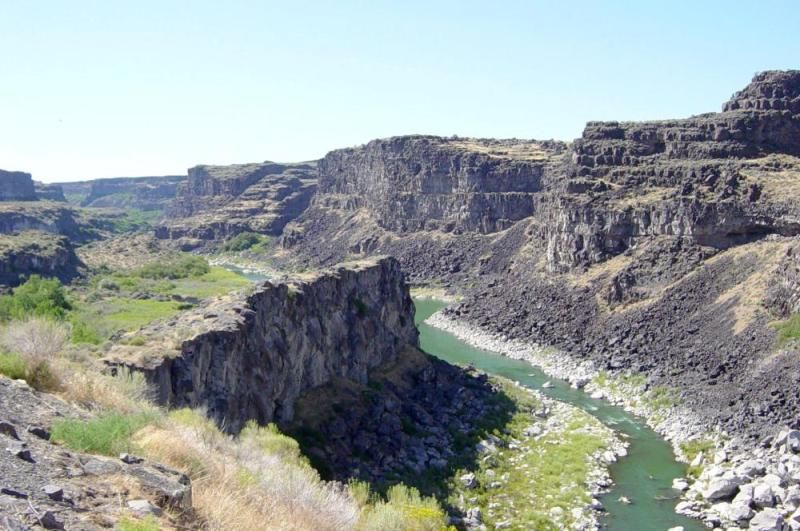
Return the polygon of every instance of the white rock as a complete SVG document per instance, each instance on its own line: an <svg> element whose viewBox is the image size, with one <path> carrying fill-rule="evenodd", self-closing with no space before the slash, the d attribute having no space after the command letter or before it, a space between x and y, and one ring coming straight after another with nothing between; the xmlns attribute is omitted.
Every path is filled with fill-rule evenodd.
<svg viewBox="0 0 800 531"><path fill-rule="evenodd" d="M713 460L714 464L720 464L725 462L728 458L727 454L724 450L720 450L720 451L715 452Z"/></svg>
<svg viewBox="0 0 800 531"><path fill-rule="evenodd" d="M672 482L672 488L679 491L684 491L689 488L689 484L687 480L683 478L675 478Z"/></svg>
<svg viewBox="0 0 800 531"><path fill-rule="evenodd" d="M476 477L474 473L468 473L459 477L459 479L466 488L471 489L476 487L478 483Z"/></svg>
<svg viewBox="0 0 800 531"><path fill-rule="evenodd" d="M796 510L793 514L791 514L787 520L787 524L792 531L796 531L800 530L800 510Z"/></svg>
<svg viewBox="0 0 800 531"><path fill-rule="evenodd" d="M775 497L771 486L767 484L759 484L755 486L753 493L753 502L757 506L762 508L769 507L773 507L775 503Z"/></svg>
<svg viewBox="0 0 800 531"><path fill-rule="evenodd" d="M752 479L765 473L765 467L763 461L754 459L748 459L735 468L737 475Z"/></svg>
<svg viewBox="0 0 800 531"><path fill-rule="evenodd" d="M676 526L678 527L673 527L668 529L668 531L684 531L684 527L682 526Z"/></svg>
<svg viewBox="0 0 800 531"><path fill-rule="evenodd" d="M745 484L739 486L739 491L732 501L732 503L745 505L750 506L753 501L754 488L755 488L753 484Z"/></svg>
<svg viewBox="0 0 800 531"><path fill-rule="evenodd" d="M545 389L554 387L554 384L550 381L546 381L546 382L542 384L542 388L546 388Z"/></svg>
<svg viewBox="0 0 800 531"><path fill-rule="evenodd" d="M781 497L782 503L790 510L795 510L800 508L800 486L796 485L792 485L786 489Z"/></svg>
<svg viewBox="0 0 800 531"><path fill-rule="evenodd" d="M158 507L154 505L147 500L141 499L135 500L129 500L127 504L131 511L138 515L142 516L151 515L158 516L161 514L162 510Z"/></svg>
<svg viewBox="0 0 800 531"><path fill-rule="evenodd" d="M788 450L797 453L800 449L800 431L796 430L792 430L788 432L785 443Z"/></svg>
<svg viewBox="0 0 800 531"><path fill-rule="evenodd" d="M675 512L682 515L692 517L697 514L696 507L694 503L689 501L681 501L676 505Z"/></svg>
<svg viewBox="0 0 800 531"><path fill-rule="evenodd" d="M775 474L769 473L764 476L761 480L762 483L769 485L773 487L780 487L785 481L779 476Z"/></svg>
<svg viewBox="0 0 800 531"><path fill-rule="evenodd" d="M754 531L781 531L783 527L783 518L781 514L777 509L767 508L757 513L750 522L749 530Z"/></svg>
<svg viewBox="0 0 800 531"><path fill-rule="evenodd" d="M724 477L719 477L711 480L706 488L702 493L703 497L711 501L732 497L736 494L740 481L738 478Z"/></svg>
<svg viewBox="0 0 800 531"><path fill-rule="evenodd" d="M690 466L694 467L698 467L702 465L704 462L704 457L702 453L698 453L692 461L691 460Z"/></svg>
<svg viewBox="0 0 800 531"><path fill-rule="evenodd" d="M743 524L752 517L754 513L749 506L736 503L719 503L712 506L712 509L725 521L736 524Z"/></svg>

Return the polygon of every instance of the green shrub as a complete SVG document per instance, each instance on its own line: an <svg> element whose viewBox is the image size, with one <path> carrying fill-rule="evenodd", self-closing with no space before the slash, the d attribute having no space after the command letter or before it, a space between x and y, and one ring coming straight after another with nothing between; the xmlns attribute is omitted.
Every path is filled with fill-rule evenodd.
<svg viewBox="0 0 800 531"><path fill-rule="evenodd" d="M116 529L119 531L159 531L161 528L156 518L149 514L146 518L140 519L134 519L127 517L122 518L121 520L117 522Z"/></svg>
<svg viewBox="0 0 800 531"><path fill-rule="evenodd" d="M12 379L26 379L26 365L21 356L15 353L0 353L0 373Z"/></svg>
<svg viewBox="0 0 800 531"><path fill-rule="evenodd" d="M73 315L70 320L72 327L71 341L76 344L81 344L81 343L97 345L101 343L103 339L94 327L79 317Z"/></svg>
<svg viewBox="0 0 800 531"><path fill-rule="evenodd" d="M53 359L60 355L68 338L68 330L62 323L45 318L34 317L24 321L15 321L5 326L0 337L0 342L7 352L13 352L19 355L25 366L25 380L35 389L43 391L50 391L57 390L60 386L59 378L50 365Z"/></svg>
<svg viewBox="0 0 800 531"><path fill-rule="evenodd" d="M364 508L377 500L376 495L371 491L371 487L369 483L365 481L361 481L351 478L348 482L348 491L359 506L359 507Z"/></svg>
<svg viewBox="0 0 800 531"><path fill-rule="evenodd" d="M276 425L271 423L265 426L260 426L253 420L247 422L244 429L240 433L240 439L244 441L251 441L257 445L260 449L270 454L278 456L285 461L289 461L298 464L307 465L307 460L302 456L298 442L294 439L283 434L279 430Z"/></svg>
<svg viewBox="0 0 800 531"><path fill-rule="evenodd" d="M680 443L680 447L687 460L691 462L699 454L706 456L710 455L716 448L716 444L711 439L694 439Z"/></svg>
<svg viewBox="0 0 800 531"><path fill-rule="evenodd" d="M389 488L385 502L377 499L374 504L363 509L361 518L358 525L358 529L380 531L389 530L440 531L447 528L447 517L436 499L432 497L422 497L417 489L411 488L400 483ZM354 494L363 499L366 494L369 500L369 491L359 486Z"/></svg>
<svg viewBox="0 0 800 531"><path fill-rule="evenodd" d="M220 247L223 252L238 252L250 249L255 246L262 243L266 239L264 236L250 232L244 232L228 240Z"/></svg>
<svg viewBox="0 0 800 531"><path fill-rule="evenodd" d="M111 279L107 278L102 278L98 283L98 289L110 291L119 291L120 287L118 283Z"/></svg>
<svg viewBox="0 0 800 531"><path fill-rule="evenodd" d="M71 307L64 289L59 280L55 279L44 279L37 275L32 275L27 281L14 289L12 295L0 296L0 319L5 320L15 319L22 320L31 316L46 317L57 319L63 319Z"/></svg>
<svg viewBox="0 0 800 531"><path fill-rule="evenodd" d="M197 256L185 256L173 261L164 263L158 262L148 264L135 271L135 275L142 278L157 279L168 279L173 280L201 276L208 273L211 269L208 263L204 258Z"/></svg>
<svg viewBox="0 0 800 531"><path fill-rule="evenodd" d="M795 313L791 317L785 321L776 325L776 328L778 332L778 338L780 346L788 342L800 339L800 313Z"/></svg>
<svg viewBox="0 0 800 531"><path fill-rule="evenodd" d="M108 455L117 455L122 452L131 451L131 438L135 432L156 420L155 416L149 413L123 414L116 412L111 412L87 421L74 419L67 419L56 422L53 426L51 434L53 440L64 444L70 448L79 451Z"/></svg>

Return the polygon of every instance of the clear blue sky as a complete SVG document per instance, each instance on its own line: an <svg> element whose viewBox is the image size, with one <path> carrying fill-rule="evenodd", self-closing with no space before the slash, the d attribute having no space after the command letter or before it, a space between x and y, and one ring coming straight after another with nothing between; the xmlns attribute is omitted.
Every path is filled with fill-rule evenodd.
<svg viewBox="0 0 800 531"><path fill-rule="evenodd" d="M113 176L181 173L196 163L229 163L266 160L291 161L318 158L331 149L364 143L372 138L411 133L471 136L574 139L589 119L639 120L686 116L716 110L759 69L800 68L800 1L551 1L227 1L6 1L0 6L0 168L30 171L38 180L55 181Z"/></svg>

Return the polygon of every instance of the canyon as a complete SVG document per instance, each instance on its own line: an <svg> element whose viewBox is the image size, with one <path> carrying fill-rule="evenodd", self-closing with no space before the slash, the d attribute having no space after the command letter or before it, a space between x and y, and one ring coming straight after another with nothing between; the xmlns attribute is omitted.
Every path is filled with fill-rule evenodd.
<svg viewBox="0 0 800 531"><path fill-rule="evenodd" d="M448 297L452 302L429 321L480 347L526 360L588 392L644 414L657 431L672 441L679 457L693 461L678 510L715 527L747 526L762 529L800 528L800 445L797 343L792 326L800 307L800 71L760 72L716 112L680 119L640 122L589 122L575 141L467 138L411 135L374 140L364 145L332 151L316 162L194 166L185 175L61 185L66 199L85 192L84 206L150 208L166 214L155 225L149 245L187 251L280 274L247 290L200 303L177 315L116 336L103 359L108 371L141 373L155 390L157 402L166 406L200 408L227 433L238 434L251 419L262 425L273 422L303 438L312 426L317 436L303 441L314 462L340 481L352 476L379 483L400 469L387 455L402 455L406 474L447 463L454 436L431 418L443 417L448 427L458 420L468 430L488 414L497 386L472 370L456 368L421 353L408 284ZM0 193L0 231L10 243L0 250L0 281L13 286L33 271L70 280L83 274L72 247L108 236L109 219L60 202L58 190L35 186L29 174L4 171ZM224 245L243 235L261 243L257 250L227 251ZM316 406L349 395L353 415ZM669 403L656 412L631 399L636 394ZM689 457L681 445L706 441L715 448ZM461 507L460 525L479 527L480 521L467 522L467 507ZM429 453L416 433L434 434ZM391 367L400 367L402 376L386 377ZM769 486L771 499L755 500Z"/></svg>

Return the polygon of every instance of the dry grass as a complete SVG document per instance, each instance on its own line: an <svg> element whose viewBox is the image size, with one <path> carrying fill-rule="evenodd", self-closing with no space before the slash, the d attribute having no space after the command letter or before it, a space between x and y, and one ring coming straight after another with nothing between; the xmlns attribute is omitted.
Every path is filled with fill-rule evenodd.
<svg viewBox="0 0 800 531"><path fill-rule="evenodd" d="M753 272L742 281L737 283L724 292L716 299L715 304L720 305L731 305L734 317L733 330L735 335L744 331L762 309L764 296L771 280L774 276L774 271L780 258L785 255L786 249L790 244L786 242L775 242L763 241L736 247L723 252L708 260L709 264L726 257L737 259L748 257L757 257L761 266L753 268Z"/></svg>
<svg viewBox="0 0 800 531"><path fill-rule="evenodd" d="M631 255L620 254L609 259L599 263L591 265L586 271L579 273L572 272L565 274L565 279L574 286L579 287L587 287L599 281L610 279L631 264L634 256Z"/></svg>
<svg viewBox="0 0 800 531"><path fill-rule="evenodd" d="M675 190L671 188L651 188L642 190L638 188L634 193L627 195L615 200L612 204L616 207L622 209L633 208L643 206L650 206L660 202L668 198Z"/></svg>
<svg viewBox="0 0 800 531"><path fill-rule="evenodd" d="M800 158L782 154L774 154L760 159L755 159L747 162L747 167L740 172L745 178L745 183L758 183L762 188L762 193L764 198L770 201L777 202L796 201L800 194Z"/></svg>
<svg viewBox="0 0 800 531"><path fill-rule="evenodd" d="M468 151L482 153L494 158L536 161L545 161L552 155L537 142L520 140L516 141L488 140L476 139L460 139L449 141L447 145Z"/></svg>
<svg viewBox="0 0 800 531"><path fill-rule="evenodd" d="M30 366L34 366L51 362L63 349L68 337L68 331L64 325L49 319L41 318L32 318L25 321L19 321L10 323L3 332L0 341L7 350L21 355Z"/></svg>
<svg viewBox="0 0 800 531"><path fill-rule="evenodd" d="M0 336L0 344L9 352L19 355L24 369L24 379L34 388L41 391L56 391L62 386L61 377L54 364L57 358L61 354L68 337L68 330L62 323L43 318L36 317L23 321L14 321L7 325Z"/></svg>
<svg viewBox="0 0 800 531"><path fill-rule="evenodd" d="M91 410L117 411L122 413L129 414L153 409L153 405L149 400L152 394L142 373L136 373L123 369L118 370L117 376L112 376L85 367L78 368L70 367L61 370L63 377L62 386L60 394L66 400Z"/></svg>
<svg viewBox="0 0 800 531"><path fill-rule="evenodd" d="M278 529L283 530L334 530L355 528L361 511L354 499L343 489L321 481L317 473L298 454L286 456L286 448L292 445L281 439L291 440L266 428L251 427L235 439L221 433L200 413L180 410L170 415L169 427L149 427L140 432L136 440L149 457L184 471L193 478L193 503L205 529L224 530Z"/></svg>

